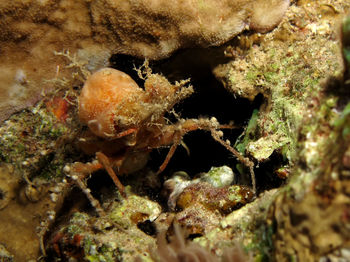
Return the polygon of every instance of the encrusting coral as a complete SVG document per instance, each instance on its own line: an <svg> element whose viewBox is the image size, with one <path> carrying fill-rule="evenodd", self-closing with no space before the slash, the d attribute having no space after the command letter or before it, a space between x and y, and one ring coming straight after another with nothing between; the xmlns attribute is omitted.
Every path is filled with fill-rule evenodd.
<svg viewBox="0 0 350 262"><path fill-rule="evenodd" d="M173 1L161 0L148 1L100 0L92 3L93 20L97 27L101 37L106 37L110 41L117 42L119 47L116 49L120 52L151 59L160 59L168 56L177 49L186 47L197 46L205 47L219 45L227 41L245 29L250 27L258 31L263 32L270 30L280 22L289 4L289 0L230 0L218 1L214 0L194 1L185 1L177 0Z"/></svg>
<svg viewBox="0 0 350 262"><path fill-rule="evenodd" d="M222 213L229 213L235 207L243 203L243 205L252 200L253 194L248 187L236 185L232 185L234 181L234 174L231 168L227 166L223 166L221 167L213 167L206 173L201 173L196 179L190 180L189 176L184 171L175 172L172 177L164 182L163 194L168 195L168 199L167 203L170 210L175 210L175 206L181 209L185 209L194 204L201 204L206 208L212 210L217 210Z"/></svg>

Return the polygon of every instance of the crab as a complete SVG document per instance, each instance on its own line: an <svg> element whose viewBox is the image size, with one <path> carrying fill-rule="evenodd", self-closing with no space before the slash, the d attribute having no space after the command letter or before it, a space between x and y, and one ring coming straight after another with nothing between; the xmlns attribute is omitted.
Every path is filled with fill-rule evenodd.
<svg viewBox="0 0 350 262"><path fill-rule="evenodd" d="M144 89L140 88L130 76L118 70L110 68L103 68L89 76L82 89L79 98L79 109L78 113L80 121L89 128L81 134L79 141L80 148L87 154L96 154L96 160L86 163L77 162L66 168L74 179L78 181L82 178L100 169L104 168L112 179L122 196L126 197L124 186L118 179L119 175L131 173L140 169L147 163L149 152L156 148L170 147L164 161L159 168L157 174L161 173L166 167L178 146L183 143L182 139L187 133L200 129L210 131L213 138L229 150L252 170L252 164L249 159L245 158L232 147L229 142L222 139L223 133L220 129L229 128L234 128L233 124L222 125L214 118L182 119L173 110L174 105L193 93L193 87L189 84L189 80L183 80L171 85L166 78L158 74L153 74L146 63L137 70L139 77L145 80ZM165 116L166 112L172 112L177 118L177 123L170 123ZM93 197L87 193L89 198Z"/></svg>

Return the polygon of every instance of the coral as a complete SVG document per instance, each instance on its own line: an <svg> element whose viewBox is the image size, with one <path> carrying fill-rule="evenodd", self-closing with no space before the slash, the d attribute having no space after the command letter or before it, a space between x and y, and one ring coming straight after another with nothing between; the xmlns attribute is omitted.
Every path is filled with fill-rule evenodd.
<svg viewBox="0 0 350 262"><path fill-rule="evenodd" d="M198 178L191 180L187 173L182 171L175 172L170 179L166 180L164 184L163 194L166 194L168 198L168 207L172 210L174 210L179 196L180 196L185 189L191 185L196 184L201 182L205 182L209 184L213 187L217 188L231 185L234 181L235 174L233 173L232 169L227 166L220 167L213 167L206 173L201 173Z"/></svg>
<svg viewBox="0 0 350 262"><path fill-rule="evenodd" d="M14 258L14 256L9 253L4 246L0 244L0 257L1 261L6 262L12 262Z"/></svg>
<svg viewBox="0 0 350 262"><path fill-rule="evenodd" d="M283 16L289 5L289 1L271 0L265 0L261 1L256 1L253 3L250 24L250 28L259 32L266 32L270 30L277 25L281 20Z"/></svg>
<svg viewBox="0 0 350 262"><path fill-rule="evenodd" d="M226 49L236 58L225 65L221 65L214 69L217 78L221 80L229 91L238 96L253 100L260 94L264 99L264 104L253 115L244 135L236 143L236 148L241 152L252 157L259 162L264 162L275 152L282 155L285 160L292 161L297 144L298 131L303 120L307 98L312 96L315 90L320 90L319 86L324 77L332 73L336 75L340 73L341 67L337 42L327 40L334 33L330 29L330 25L334 26L335 22L329 19L321 21L317 24L309 25L305 29L308 34L307 38L302 31L295 28L288 22L284 23L279 31L272 32L264 39L260 39L257 44L252 43L248 51L240 45L236 47L234 51ZM293 6L286 12L286 18L293 22L299 21L300 17L294 13L305 12L299 9L300 7ZM314 57L324 57L328 62L323 64L317 63ZM292 33L294 37L285 39L283 35ZM324 47L321 51L317 46L321 40ZM301 53L305 61L300 63ZM292 9L297 7L300 12ZM314 31L319 32L316 37ZM243 43L244 36L240 39Z"/></svg>
<svg viewBox="0 0 350 262"><path fill-rule="evenodd" d="M178 172L174 173L173 177L165 181L164 185L165 189L169 191L169 195L168 204L171 209L175 208L176 203L178 208L185 209L193 205L199 204L209 209L217 210L223 213L229 213L231 209L240 204L245 204L251 200L252 200L253 195L251 191L248 187L236 185L231 185L234 181L234 174L231 168L227 166L223 166L221 167L213 167L206 173L201 173L198 178L191 180L185 172Z"/></svg>
<svg viewBox="0 0 350 262"><path fill-rule="evenodd" d="M79 261L133 261L141 254L146 261L150 261L148 249L155 246L155 239L151 236L140 230L142 223L146 221L152 222L161 212L159 204L144 198L133 195L121 203L109 198L107 202L110 204L110 213L98 218L83 212L76 212L71 215L68 221L64 221L56 230L51 233L46 250L48 255L48 261L52 261L76 259Z"/></svg>
<svg viewBox="0 0 350 262"><path fill-rule="evenodd" d="M257 30L264 31L271 29L280 21L289 3L289 0L238 0L232 1L226 0L219 3L215 0L195 1L170 1L162 0L145 1L103 0L91 1L79 0L74 2L67 0L43 1L18 1L9 2L3 1L0 5L1 24L0 39L2 49L0 63L1 74L0 79L0 122L9 117L13 112L18 111L36 102L41 96L43 91L53 90L58 88L54 81L46 81L54 79L64 79L70 81L62 86L79 85L83 82L81 77L77 77L77 68L68 65L63 57L55 55L55 51L69 50L83 66L85 70L92 71L108 65L108 60L112 53L117 54L129 54L144 58L159 59L166 57L179 48L198 46L205 47L224 43L239 33L252 22Z"/></svg>
<svg viewBox="0 0 350 262"><path fill-rule="evenodd" d="M276 251L275 255L276 260L289 259L295 260L301 258L306 261L324 261L333 259L343 261L348 260L349 234L349 207L350 201L349 194L349 174L347 156L349 141L349 87L348 83L347 66L345 65L344 75L334 75L318 86L322 91L317 99L313 98L309 103L316 103L304 118L299 137L297 154L299 163L303 163L294 168L287 190L279 195L271 208L270 219L277 226L273 241Z"/></svg>
<svg viewBox="0 0 350 262"><path fill-rule="evenodd" d="M177 201L177 206L182 209L186 209L192 205L201 204L209 209L216 210L226 214L232 212L232 209L239 205L243 205L252 200L253 194L248 187L240 186L236 185L232 186L225 186L220 188L216 188L204 182L200 183L195 183L186 187L182 193L179 197Z"/></svg>
<svg viewBox="0 0 350 262"><path fill-rule="evenodd" d="M18 187L18 180L19 180L18 176L13 175L13 166L6 164L2 163L0 167L0 210L4 209L10 203L13 198L15 198L16 192L16 187Z"/></svg>
<svg viewBox="0 0 350 262"><path fill-rule="evenodd" d="M272 189L273 190L266 191L262 194L256 200L229 214L221 220L220 225L223 230L221 231L213 231L197 240L200 244L211 243L211 247L220 246L220 240L222 246L225 242L224 232L231 230L234 232L236 241L242 241L244 244L245 250L253 254L256 259L271 258L271 253L273 249L272 240L273 234L273 230L272 226L266 224L266 219L269 213L269 208L273 203L278 195L278 190ZM212 240L216 238L220 239L217 244Z"/></svg>
<svg viewBox="0 0 350 262"><path fill-rule="evenodd" d="M55 217L55 213L60 209L63 199L69 188L62 178L62 169L65 163L68 151L73 154L72 145L68 146L62 142L66 139L69 141L73 131L67 127L67 123L71 123L70 112L66 106L66 100L60 97L57 92L57 97L52 99L45 99L35 107L15 115L6 120L0 128L1 165L0 186L1 195L0 206L0 221L1 227L0 242L5 243L10 252L14 254L15 260L24 261L37 258L43 247L43 236ZM11 172L4 172L5 163L11 163ZM10 236L20 236L20 239L9 237Z"/></svg>
<svg viewBox="0 0 350 262"><path fill-rule="evenodd" d="M261 31L266 31L271 29L279 23L289 4L289 0L260 0L256 1L242 0L231 1L227 0L218 2L213 0L195 1L175 1L157 0L149 2L137 1L139 2L125 1L121 2L116 0L95 1L92 5L93 21L97 26L101 37L105 37L110 41L117 42L121 52L152 59L158 59L166 57L177 49L192 46L200 46L205 47L222 44L236 35L251 24L254 29Z"/></svg>
<svg viewBox="0 0 350 262"><path fill-rule="evenodd" d="M175 218L181 226L185 227L190 234L197 234L204 235L218 227L221 220L229 213L241 206L251 201L254 195L248 187L237 185L231 185L234 180L234 175L231 169L225 165L221 167L213 167L206 173L199 174L199 177L191 180L185 172L178 172L174 173L173 177L164 182L164 189L168 195L168 206L171 211L180 211L175 214ZM158 220L164 219L160 217Z"/></svg>
<svg viewBox="0 0 350 262"><path fill-rule="evenodd" d="M67 104L67 99L57 96L56 98L44 100L32 109L13 116L4 122L0 129L0 147L1 145L0 159L5 162L13 164L17 169L21 170L22 175L29 178L39 176L49 178L58 177L63 175L62 170L65 156L64 151L72 148L73 144L69 146L61 144L64 136L67 141L71 139L73 133L72 130L77 126L71 120L70 110Z"/></svg>
<svg viewBox="0 0 350 262"><path fill-rule="evenodd" d="M200 175L200 181L206 182L214 186L215 187L222 187L231 185L234 181L235 179L235 175L230 167L226 166L221 166L223 167L213 167L206 173Z"/></svg>
<svg viewBox="0 0 350 262"><path fill-rule="evenodd" d="M64 57L55 55L54 51L69 50L76 54L77 58L85 63L86 68L93 70L107 64L111 51L91 40L91 28L88 10L85 1L63 1L16 1L10 2L2 1L0 5L1 23L1 35L0 40L2 48L0 67L3 73L0 77L0 122L9 117L13 112L18 111L36 102L46 93L51 90L62 88L57 82L48 80L59 79L69 80L69 85L76 85L80 83L74 76L78 70L74 67L67 68L67 62Z"/></svg>
<svg viewBox="0 0 350 262"><path fill-rule="evenodd" d="M271 211L261 220L254 219L255 224L262 223L264 230L260 231L255 229L256 234L265 239L266 245L261 250L270 250L266 254L272 260L283 261L287 260L320 261L337 257L341 260L346 261L349 239L348 227L349 199L347 192L349 174L347 169L348 163L347 147L348 149L348 106L344 107L349 101L348 85L340 82L349 78L342 74L343 66L341 57L346 63L346 54L339 53L339 41L334 36L334 31L338 31L337 16L341 17L350 8L349 4L341 1L324 1L318 2L304 1L308 3L292 6L286 15L288 21L275 31L247 47L243 46L249 38L241 37L239 45L232 50L226 49L235 59L226 65L217 67L215 72L229 90L238 96L242 96L252 100L260 93L264 99L263 105L255 112L244 134L236 145L238 150L252 156L259 162L263 162L275 152L282 155L285 160L289 160L290 169L290 178L287 186L279 190L263 209L265 213L270 205ZM230 224L237 235L242 230L246 242L249 238L249 232L254 232L244 227L238 230L236 225L241 225L245 218L249 220L249 208L261 199L261 195L257 200L230 214L223 221L222 226L226 227L226 222L231 220ZM226 237L222 232L214 232L200 238L201 243L212 243L213 239ZM319 10L325 7L330 8L326 16ZM260 249L254 240L246 248L254 246ZM305 11L311 19L305 20L302 15ZM246 225L253 225L248 220ZM343 42L343 48L348 46ZM269 44L265 50L264 44ZM222 72L223 67L228 71ZM292 32L292 36L285 32Z"/></svg>
<svg viewBox="0 0 350 262"><path fill-rule="evenodd" d="M109 215L111 220L116 223L120 225L124 228L126 228L137 225L137 224L148 220L152 222L158 217L161 212L160 206L155 202L149 201L151 200L144 199L135 195L131 195L127 200L122 203L115 205Z"/></svg>
<svg viewBox="0 0 350 262"><path fill-rule="evenodd" d="M64 192L62 183L53 183L51 184L46 181L35 180L29 185L23 185L21 174L13 166L2 163L0 167L0 260L7 261L2 249L2 244L5 244L8 251L13 254L14 261L27 261L38 258L42 247L42 243L39 239L41 229L46 229L53 220L55 214L61 207Z"/></svg>
<svg viewBox="0 0 350 262"><path fill-rule="evenodd" d="M340 256L339 260L347 260L348 256L349 236L349 211L350 199L348 194L349 182L348 157L349 133L349 113L350 105L349 100L347 66L345 65L344 75L335 80L331 78L320 87L329 90L318 98L319 106L314 110L304 120L299 143L299 161L306 162L306 166L299 165L294 171L295 175L291 180L288 186L288 193L281 193L272 206L270 217L277 226L277 230L273 239L276 250L276 260L282 259L287 256L293 259L301 256L305 261L328 260ZM339 97L335 96L339 92L345 92L342 98L348 103L343 105ZM336 107L342 111L330 111Z"/></svg>

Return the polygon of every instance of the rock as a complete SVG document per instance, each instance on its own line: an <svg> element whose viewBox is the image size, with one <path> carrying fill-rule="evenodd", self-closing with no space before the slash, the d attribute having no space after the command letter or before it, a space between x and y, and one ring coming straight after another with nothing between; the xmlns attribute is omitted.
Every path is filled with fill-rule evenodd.
<svg viewBox="0 0 350 262"><path fill-rule="evenodd" d="M146 57L150 59L160 59L166 57L179 48L198 46L204 47L221 45L248 27L264 32L268 31L278 24L282 18L285 11L289 5L289 0L265 0L253 1L249 0L221 1L211 0L199 1L173 1L161 0L147 1L101 0L92 2L91 9L94 29L102 37L116 43L118 51L140 57Z"/></svg>

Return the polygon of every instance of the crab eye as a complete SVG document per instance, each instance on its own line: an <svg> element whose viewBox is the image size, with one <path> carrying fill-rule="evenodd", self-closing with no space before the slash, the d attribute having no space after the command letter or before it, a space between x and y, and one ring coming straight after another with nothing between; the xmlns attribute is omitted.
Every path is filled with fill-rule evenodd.
<svg viewBox="0 0 350 262"><path fill-rule="evenodd" d="M95 119L88 121L88 123L87 124L90 129L93 133L100 133L102 128L101 124Z"/></svg>

